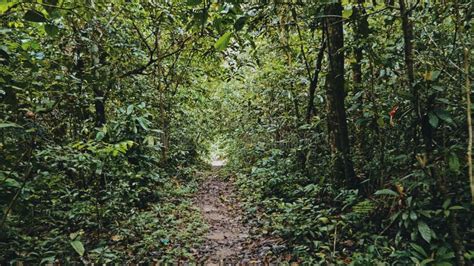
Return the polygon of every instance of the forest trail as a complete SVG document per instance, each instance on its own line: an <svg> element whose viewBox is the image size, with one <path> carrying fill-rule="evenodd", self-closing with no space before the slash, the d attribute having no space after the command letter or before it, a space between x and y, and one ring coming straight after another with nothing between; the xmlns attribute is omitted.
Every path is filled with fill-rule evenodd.
<svg viewBox="0 0 474 266"><path fill-rule="evenodd" d="M197 194L195 200L196 207L199 207L204 218L209 227L209 231L205 237L205 240L198 252L198 260L207 264L205 265L218 265L223 262L231 262L240 261L242 254L243 248L249 237L249 228L242 223L242 219L241 208L237 198L232 184L223 180L218 175L219 166L213 166L213 171L209 172L203 181Z"/></svg>
<svg viewBox="0 0 474 266"><path fill-rule="evenodd" d="M232 182L224 180L219 174L220 165L218 166L213 166L212 171L207 173L201 184L198 192L195 197L194 203L200 209L205 221L209 225L209 230L202 245L197 251L196 260L205 263L205 265L221 265L224 263L260 263L268 261L269 257L266 256L270 248L267 246L276 244L274 239L252 239L249 225L245 224L242 211L242 207Z"/></svg>

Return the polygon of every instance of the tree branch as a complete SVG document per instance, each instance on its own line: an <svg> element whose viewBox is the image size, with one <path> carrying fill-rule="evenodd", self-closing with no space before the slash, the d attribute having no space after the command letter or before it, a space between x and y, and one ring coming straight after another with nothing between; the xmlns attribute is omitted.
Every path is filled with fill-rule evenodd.
<svg viewBox="0 0 474 266"><path fill-rule="evenodd" d="M179 48L172 52L167 53L154 59L153 59L152 55L149 60L146 64L127 72L120 76L120 78L123 78L134 75L141 74L149 67L153 65L157 62L174 55L182 50L183 50L184 46L187 41L191 39L191 37L188 37L179 44Z"/></svg>

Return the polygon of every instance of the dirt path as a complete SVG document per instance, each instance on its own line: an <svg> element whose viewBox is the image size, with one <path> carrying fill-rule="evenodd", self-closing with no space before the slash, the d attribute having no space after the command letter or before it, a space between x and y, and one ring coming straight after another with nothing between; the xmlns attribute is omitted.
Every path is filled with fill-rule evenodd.
<svg viewBox="0 0 474 266"><path fill-rule="evenodd" d="M213 167L213 171L205 174L204 179L194 200L195 205L199 207L204 218L209 227L209 230L201 247L197 251L196 260L207 265L240 264L261 265L273 260L271 254L274 252L273 247L278 246L281 241L276 239L252 236L250 228L243 220L242 207L234 187L231 181L226 181L219 177L219 167Z"/></svg>
<svg viewBox="0 0 474 266"><path fill-rule="evenodd" d="M234 263L241 260L244 255L243 249L249 241L249 228L242 223L242 219L241 210L235 194L233 186L231 184L220 179L217 174L217 167L214 171L210 172L201 185L200 190L195 199L195 203L201 210L203 216L209 227L209 231L202 246L199 250L197 259L202 262L206 262L206 265L217 265L222 262L227 263Z"/></svg>
<svg viewBox="0 0 474 266"><path fill-rule="evenodd" d="M273 264L287 260L277 255L286 248L283 239L261 236L258 232L258 226L254 225L249 225L244 219L243 210L232 181L224 180L219 174L222 164L214 164L211 172L203 173L203 180L200 186L199 190L194 199L194 203L200 210L209 228L204 242L199 249L195 251L195 261L205 265L264 265Z"/></svg>

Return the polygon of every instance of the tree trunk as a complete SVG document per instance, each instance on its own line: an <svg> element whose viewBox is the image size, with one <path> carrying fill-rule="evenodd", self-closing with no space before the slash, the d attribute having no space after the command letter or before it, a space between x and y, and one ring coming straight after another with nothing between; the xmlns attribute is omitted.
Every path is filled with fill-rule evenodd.
<svg viewBox="0 0 474 266"><path fill-rule="evenodd" d="M362 78L362 67L363 51L364 47L361 42L361 41L366 39L368 35L368 22L366 16L365 9L363 6L364 0L358 0L358 4L353 6L353 10L352 17L354 20L354 36L356 47L355 45L354 52L355 62L352 66L352 73L353 81L355 92L359 92L361 90Z"/></svg>
<svg viewBox="0 0 474 266"><path fill-rule="evenodd" d="M326 40L324 35L324 31L323 30L323 35L321 41L321 46L317 56L316 63L315 71L310 83L308 101L306 115L306 121L309 125L311 119L314 114L314 98L316 89L318 85L319 78L319 74L321 70L322 66L322 61L324 56L324 52L326 48Z"/></svg>
<svg viewBox="0 0 474 266"><path fill-rule="evenodd" d="M470 71L471 61L470 56L471 52L468 46L463 41L464 57L464 66L465 82L466 104L466 109L468 132L467 162L468 164L468 174L470 182L471 194L471 202L474 206L474 179L472 163L473 134L472 121L472 116L471 112L472 108L471 97L471 88ZM470 25L467 22L463 25Z"/></svg>
<svg viewBox="0 0 474 266"><path fill-rule="evenodd" d="M355 95L359 94L357 102L358 106L357 110L355 112L355 120L363 118L363 110L365 102L367 98L367 93L364 93L362 86L362 61L363 59L364 41L368 39L369 27L364 6L364 0L358 0L356 5L353 6L351 19L355 22L353 23L354 39L354 48L353 53L355 62L351 64L353 88L353 94ZM367 156L368 151L367 150L367 135L371 132L366 132L369 127L356 123L354 130L354 153L364 156L367 160L371 158ZM365 195L368 192L365 185L364 189L360 188L360 192Z"/></svg>
<svg viewBox="0 0 474 266"><path fill-rule="evenodd" d="M327 16L325 21L326 27L327 45L328 49L329 69L326 80L328 115L328 128L332 155L335 158L333 171L335 177L343 176L347 186L354 188L358 186L358 182L354 171L352 161L350 155L350 148L344 102L345 97L344 82L344 68L343 37L342 6L340 2L328 5L326 11Z"/></svg>
<svg viewBox="0 0 474 266"><path fill-rule="evenodd" d="M161 140L162 144L161 157L161 162L164 166L165 165L168 158L168 148L169 150L168 141L168 120L166 110L166 100L165 89L161 86L163 85L159 85L160 103L159 101L160 107L160 114L162 121L162 131L163 129Z"/></svg>
<svg viewBox="0 0 474 266"><path fill-rule="evenodd" d="M412 105L414 112L414 118L412 127L413 131L412 134L413 144L413 157L415 157L417 151L418 145L418 135L417 133L421 118L421 113L419 101L419 96L417 88L414 85L414 74L413 51L413 26L410 20L410 15L405 3L405 0L399 0L400 11L402 20L402 25L404 44L404 52L406 73L408 81L408 87L411 92L412 96Z"/></svg>
<svg viewBox="0 0 474 266"><path fill-rule="evenodd" d="M94 95L95 99L94 104L95 104L96 126L99 127L105 124L106 123L105 104L105 95L103 91L99 88L94 88Z"/></svg>

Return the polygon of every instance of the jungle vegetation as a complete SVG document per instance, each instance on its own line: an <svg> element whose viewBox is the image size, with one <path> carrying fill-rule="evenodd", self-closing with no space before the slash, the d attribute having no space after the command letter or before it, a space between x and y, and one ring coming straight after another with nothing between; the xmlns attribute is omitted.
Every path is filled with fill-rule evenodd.
<svg viewBox="0 0 474 266"><path fill-rule="evenodd" d="M193 261L192 250L201 244L207 228L199 210L194 207L192 199L200 183L196 173L207 170L210 158L217 154L228 162L221 172L222 178L236 186L254 236L282 238L286 244L281 251L287 262L363 265L379 264L448 265L471 265L474 258L472 135L472 2L468 0L324 0L316 1L160 0L0 0L0 261L4 263L120 263Z"/></svg>

